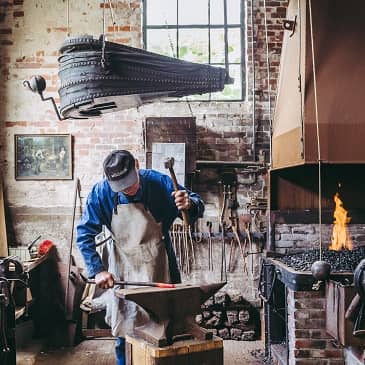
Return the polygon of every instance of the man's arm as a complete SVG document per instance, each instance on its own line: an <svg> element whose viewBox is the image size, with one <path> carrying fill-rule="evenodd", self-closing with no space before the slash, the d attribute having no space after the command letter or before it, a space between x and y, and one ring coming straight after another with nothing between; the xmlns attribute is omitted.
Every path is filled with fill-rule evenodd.
<svg viewBox="0 0 365 365"><path fill-rule="evenodd" d="M190 222L194 222L198 218L203 216L204 210L204 203L199 195L188 190L181 186L178 186L181 190L171 193L175 200L175 203L179 211L185 210L188 213Z"/></svg>
<svg viewBox="0 0 365 365"><path fill-rule="evenodd" d="M187 189L183 186L179 184L178 186L179 188L178 192L174 192L174 188L173 183L170 177L164 174L163 181L165 187L173 199L173 203L176 207L178 211L176 212L179 217L182 218L181 210L185 209L188 214L190 223L192 223L197 219L203 216L204 211L205 207L202 198L198 194L191 191Z"/></svg>
<svg viewBox="0 0 365 365"><path fill-rule="evenodd" d="M88 273L88 277L93 277L100 272L105 271L102 261L96 250L95 240L95 236L102 231L102 226L105 225L110 229L111 214L112 214L109 199L105 195L105 193L100 185L95 185L87 199L82 217L77 227L77 245L83 257Z"/></svg>

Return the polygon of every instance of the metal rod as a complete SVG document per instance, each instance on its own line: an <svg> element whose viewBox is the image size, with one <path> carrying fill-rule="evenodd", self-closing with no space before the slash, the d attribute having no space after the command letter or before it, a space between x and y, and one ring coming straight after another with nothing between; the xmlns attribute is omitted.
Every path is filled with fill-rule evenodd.
<svg viewBox="0 0 365 365"><path fill-rule="evenodd" d="M164 288L174 288L177 287L173 284L168 283L152 282L144 282L124 281L114 280L114 285L142 286L146 286ZM84 276L80 274L80 275L85 282L91 284L96 284L94 279L88 279L84 277Z"/></svg>
<svg viewBox="0 0 365 365"><path fill-rule="evenodd" d="M312 8L312 4L311 0L309 0L309 14L310 24L311 46L312 57L313 79L314 99L315 113L317 141L318 163L318 193L319 223L319 259L322 260L322 205L321 198L322 200L321 183L321 151L319 129L319 119L318 108L317 89L316 68L315 57L314 42L313 25Z"/></svg>
<svg viewBox="0 0 365 365"><path fill-rule="evenodd" d="M197 160L196 163L197 166L201 166L216 167L226 166L235 167L255 166L260 166L264 167L266 166L264 163L256 161L233 161L207 160Z"/></svg>
<svg viewBox="0 0 365 365"><path fill-rule="evenodd" d="M250 19L251 23L251 27L252 45L251 51L252 73L252 131L253 135L252 148L252 157L253 161L256 161L255 139L256 133L256 124L255 122L256 114L255 107L256 109L255 94L256 83L255 79L256 75L255 74L255 65L254 42L255 44L254 35L255 37L254 30L254 13L253 15L254 9L253 4L254 0L251 0L251 17Z"/></svg>
<svg viewBox="0 0 365 365"><path fill-rule="evenodd" d="M270 66L269 49L268 32L267 15L267 11L266 0L264 0L264 23L265 33L266 53L267 75L267 80L268 86L267 90L268 94L268 102L269 122L270 134L269 147L270 151L269 152L269 165L271 168L272 164L272 118L271 113L272 115L271 106L271 87L270 80L271 82Z"/></svg>
<svg viewBox="0 0 365 365"><path fill-rule="evenodd" d="M76 211L77 197L80 197L80 183L79 178L76 178L75 183L74 197L73 204L72 220L71 231L70 245L68 254L67 273L67 281L65 293L65 311L67 311L67 307L69 290L69 285L71 273L72 257L73 239L74 235L75 219Z"/></svg>
<svg viewBox="0 0 365 365"><path fill-rule="evenodd" d="M225 0L223 1L224 9L224 32L225 50L224 48L225 54L225 68L228 75L229 75L229 70L228 51L228 38L227 19L227 0Z"/></svg>

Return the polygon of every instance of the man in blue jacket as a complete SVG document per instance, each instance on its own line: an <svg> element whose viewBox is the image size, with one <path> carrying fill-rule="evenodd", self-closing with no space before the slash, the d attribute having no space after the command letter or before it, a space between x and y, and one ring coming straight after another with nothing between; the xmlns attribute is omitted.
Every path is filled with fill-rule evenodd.
<svg viewBox="0 0 365 365"><path fill-rule="evenodd" d="M181 210L187 211L191 222L202 216L204 211L204 203L198 195L179 186L180 190L175 192L171 178L154 170L147 169L143 170L139 168L138 160L129 152L125 150L114 150L106 158L103 165L106 178L95 184L87 199L85 209L77 229L77 243L85 262L89 277L95 279L96 284L105 289L112 288L116 280L129 281L163 282L180 283L181 279L169 234L169 229L176 217L181 216ZM125 365L125 335L132 332L134 327L142 324L145 319L143 311L133 302L121 300L112 294L107 304L106 315L106 321L111 327L113 335L117 337L116 353L117 359L117 365ZM103 224L112 232L113 242L109 248L108 267L104 267L95 245L95 236L101 232Z"/></svg>

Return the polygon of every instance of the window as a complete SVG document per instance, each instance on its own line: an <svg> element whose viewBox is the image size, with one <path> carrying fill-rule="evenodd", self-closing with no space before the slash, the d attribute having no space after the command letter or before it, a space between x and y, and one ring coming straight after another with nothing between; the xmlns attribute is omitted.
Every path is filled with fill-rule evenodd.
<svg viewBox="0 0 365 365"><path fill-rule="evenodd" d="M144 8L143 16L144 34L144 46L149 51L192 62L202 63L220 67L228 67L230 76L234 79L234 83L226 86L222 92L192 96L189 96L189 100L242 100L244 96L244 84L245 80L244 73L244 11L243 0L143 0Z"/></svg>

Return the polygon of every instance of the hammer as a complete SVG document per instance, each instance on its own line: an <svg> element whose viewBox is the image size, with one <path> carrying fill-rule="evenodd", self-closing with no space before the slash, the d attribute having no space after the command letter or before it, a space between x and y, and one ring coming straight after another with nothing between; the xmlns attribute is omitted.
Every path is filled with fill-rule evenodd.
<svg viewBox="0 0 365 365"><path fill-rule="evenodd" d="M175 191L175 192L180 190L179 189L175 173L173 168L174 162L174 158L172 157L170 157L166 159L164 163L165 168L169 170L170 174L173 184ZM189 226L189 218L187 213L184 209L180 212L182 213L183 221L186 226Z"/></svg>

